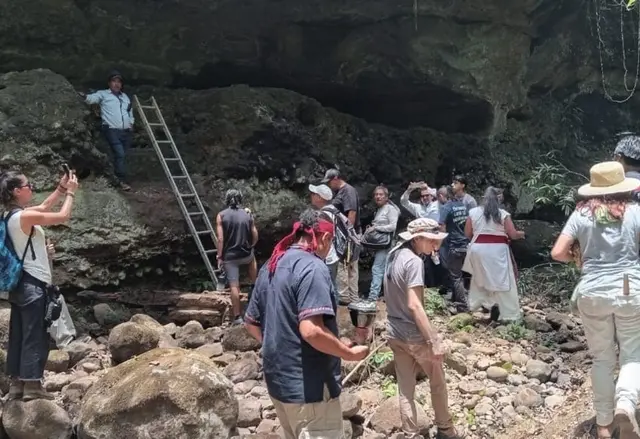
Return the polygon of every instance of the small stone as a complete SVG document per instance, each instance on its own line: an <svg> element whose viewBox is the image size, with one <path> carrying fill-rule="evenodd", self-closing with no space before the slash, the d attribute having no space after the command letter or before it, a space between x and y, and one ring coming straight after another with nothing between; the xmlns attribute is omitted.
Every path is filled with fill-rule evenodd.
<svg viewBox="0 0 640 439"><path fill-rule="evenodd" d="M173 322L172 322L163 326L165 333L170 336L175 336L175 335L178 331L178 326Z"/></svg>
<svg viewBox="0 0 640 439"><path fill-rule="evenodd" d="M530 388L522 388L516 395L514 400L514 404L518 407L522 406L529 408L537 407L543 404L542 397L534 390Z"/></svg>
<svg viewBox="0 0 640 439"><path fill-rule="evenodd" d="M525 374L528 378L537 379L541 382L547 382L550 378L552 370L551 366L548 364L538 360L529 360L526 365L526 370Z"/></svg>
<svg viewBox="0 0 640 439"><path fill-rule="evenodd" d="M478 359L476 363L475 364L475 368L481 371L486 371L492 364L492 362L488 359L483 357L483 358Z"/></svg>
<svg viewBox="0 0 640 439"><path fill-rule="evenodd" d="M458 383L458 388L461 393L466 394L476 394L476 395L481 393L485 390L485 386L481 383L476 381L462 381Z"/></svg>
<svg viewBox="0 0 640 439"><path fill-rule="evenodd" d="M476 414L476 415L483 416L487 415L493 412L493 409L491 405L486 403L481 403L476 406L474 410Z"/></svg>
<svg viewBox="0 0 640 439"><path fill-rule="evenodd" d="M81 364L82 369L89 374L96 372L102 369L102 366L99 359L91 359L91 360L83 361Z"/></svg>
<svg viewBox="0 0 640 439"><path fill-rule="evenodd" d="M93 350L93 348L90 344L77 341L73 341L62 349L69 355L69 368L74 367L78 363L89 355Z"/></svg>
<svg viewBox="0 0 640 439"><path fill-rule="evenodd" d="M527 382L527 378L522 375L512 374L507 377L507 383L514 386L519 386L524 384Z"/></svg>
<svg viewBox="0 0 640 439"><path fill-rule="evenodd" d="M64 374L53 374L48 376L47 376L44 382L44 387L46 391L51 392L57 392L70 383L72 378L70 375Z"/></svg>
<svg viewBox="0 0 640 439"><path fill-rule="evenodd" d="M275 432L275 431L280 424L275 420L267 419L263 419L260 423L256 429L256 434L266 434Z"/></svg>
<svg viewBox="0 0 640 439"><path fill-rule="evenodd" d="M471 409L475 408L476 405L480 402L481 398L479 395L473 395L463 403L463 407L470 410Z"/></svg>
<svg viewBox="0 0 640 439"><path fill-rule="evenodd" d="M461 354L457 352L453 352L445 357L445 364L450 368L454 370L463 376L468 375L469 371L466 362L465 357Z"/></svg>
<svg viewBox="0 0 640 439"><path fill-rule="evenodd" d="M582 343L574 340L570 340L566 342L558 345L558 347L561 351L569 353L573 353L581 351L586 349L586 346Z"/></svg>
<svg viewBox="0 0 640 439"><path fill-rule="evenodd" d="M209 343L201 346L196 349L196 353L197 352L209 358L218 357L223 354L223 346L219 343Z"/></svg>
<svg viewBox="0 0 640 439"><path fill-rule="evenodd" d="M561 395L551 395L547 397L546 397L544 401L544 406L550 409L554 409L563 405L565 401L565 397Z"/></svg>
<svg viewBox="0 0 640 439"><path fill-rule="evenodd" d="M503 368L499 367L492 366L487 369L487 378L500 383L505 382L506 382L507 378L509 374L508 371Z"/></svg>
<svg viewBox="0 0 640 439"><path fill-rule="evenodd" d="M60 350L51 350L49 353L45 368L45 370L52 371L57 373L66 372L69 367L69 355L66 351Z"/></svg>
<svg viewBox="0 0 640 439"><path fill-rule="evenodd" d="M251 427L257 427L260 423L262 419L261 416L261 410L262 408L259 401L255 400L239 399L238 403L239 403L238 421L237 423L238 427L242 427L246 428Z"/></svg>
<svg viewBox="0 0 640 439"><path fill-rule="evenodd" d="M362 406L362 401L357 394L343 392L340 396L340 400L342 411L342 415L344 419L350 418L356 415Z"/></svg>
<svg viewBox="0 0 640 439"><path fill-rule="evenodd" d="M268 395L268 390L265 388L261 386L255 386L251 389L250 394L253 396L258 398L267 397ZM264 404L263 407L264 409Z"/></svg>
<svg viewBox="0 0 640 439"><path fill-rule="evenodd" d="M527 329L542 333L551 332L553 329L551 325L543 320L539 317L534 315L526 315L523 320L524 320L524 325Z"/></svg>
<svg viewBox="0 0 640 439"><path fill-rule="evenodd" d="M212 358L212 361L218 365L219 366L224 367L230 364L234 361L236 360L236 356L234 354L225 352L220 356Z"/></svg>
<svg viewBox="0 0 640 439"><path fill-rule="evenodd" d="M249 380L255 380L260 378L259 367L257 362L250 359L243 359L236 362L229 364L223 371L225 375L234 383L238 383Z"/></svg>
<svg viewBox="0 0 640 439"><path fill-rule="evenodd" d="M253 380L246 380L248 381L241 382L234 385L234 392L239 395L244 395L250 392L258 383L257 381Z"/></svg>
<svg viewBox="0 0 640 439"><path fill-rule="evenodd" d="M526 364L530 359L526 354L515 352L516 353L511 353L511 363L518 366L525 366Z"/></svg>

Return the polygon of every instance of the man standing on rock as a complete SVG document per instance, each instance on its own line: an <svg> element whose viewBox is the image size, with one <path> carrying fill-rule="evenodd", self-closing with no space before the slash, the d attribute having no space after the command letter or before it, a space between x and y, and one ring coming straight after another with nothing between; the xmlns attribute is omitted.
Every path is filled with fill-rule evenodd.
<svg viewBox="0 0 640 439"><path fill-rule="evenodd" d="M245 315L245 326L250 334L262 343L263 372L267 387L286 439L314 438L331 439L343 439L342 411L339 397L341 392L340 375L340 359L355 361L364 359L369 352L366 346L348 346L339 340L336 314L337 306L328 269L324 261L332 245L334 229L332 221L320 211L309 209L303 213L290 234L277 243L269 260L261 269Z"/></svg>
<svg viewBox="0 0 640 439"><path fill-rule="evenodd" d="M308 188L311 195L311 204L316 208L320 210L330 218L335 224L334 214L331 210L331 201L334 195L328 186L323 184L319 185L312 185L310 184ZM325 262L330 272L332 282L335 290L337 291L337 284L336 282L339 262L339 258L334 246L333 243L325 259Z"/></svg>
<svg viewBox="0 0 640 439"><path fill-rule="evenodd" d="M243 197L241 191L234 189L229 189L225 195L225 201L227 208L218 214L216 220L218 242L217 247L217 253L218 265L224 267L231 292L232 309L234 314L233 324L242 324L240 296L240 266L247 266L252 284L256 282L257 272L257 264L253 250L258 240L258 232L253 218L248 209L242 208Z"/></svg>
<svg viewBox="0 0 640 439"><path fill-rule="evenodd" d="M338 210L348 218L358 234L361 234L359 198L356 189L345 181L342 177L338 169L333 168L326 171L322 183L328 185L335 194L332 203ZM340 305L346 305L359 300L359 286L358 257L353 257L351 261L339 264L337 276L338 294L340 298Z"/></svg>
<svg viewBox="0 0 640 439"><path fill-rule="evenodd" d="M418 219L409 223L405 232L398 234L403 242L390 251L384 283L388 319L387 332L389 343L394 355L399 397L402 426L406 438L420 438L414 397L416 382L416 371L418 367L422 368L429 380L432 406L435 413L435 423L438 429L436 439L454 439L459 437L454 427L452 418L448 408L448 397L444 369L442 364L445 351L443 339L429 319L424 309L424 295L423 262L419 255L429 255L436 251L447 234L440 231L438 223L431 219Z"/></svg>
<svg viewBox="0 0 640 439"><path fill-rule="evenodd" d="M108 89L98 91L89 95L81 94L87 104L92 105L96 104L100 106L103 133L112 150L114 163L114 171L121 189L127 191L131 189L126 181L125 166L125 156L132 143L132 131L134 123L134 118L131 100L123 91L123 77L118 71L112 71L108 78Z"/></svg>

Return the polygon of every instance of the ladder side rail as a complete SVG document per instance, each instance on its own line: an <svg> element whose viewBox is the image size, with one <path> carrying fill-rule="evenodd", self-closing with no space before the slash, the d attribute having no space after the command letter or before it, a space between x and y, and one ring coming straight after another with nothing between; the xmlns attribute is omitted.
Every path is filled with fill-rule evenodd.
<svg viewBox="0 0 640 439"><path fill-rule="evenodd" d="M152 97L152 102L158 118L162 124L166 136L169 141L176 158L178 158L181 169L186 178L189 189L196 195L195 200L198 208L203 214L203 218L205 225L211 232L211 237L217 249L218 241L216 231L213 227L208 215L207 215L203 205L194 185L189 173L187 170L173 138L166 124L166 122L154 97Z"/></svg>
<svg viewBox="0 0 640 439"><path fill-rule="evenodd" d="M134 100L148 135L156 152L176 198L179 206L186 221L201 256L212 280L216 284L217 278L215 270L210 261L189 214L183 199L180 195L180 191L171 175L172 175L164 157L151 127L137 96L134 96ZM204 217L207 216L200 202L198 206ZM194 189L195 199L198 200L198 196ZM182 162L181 157L179 161ZM214 243L218 242L214 240Z"/></svg>

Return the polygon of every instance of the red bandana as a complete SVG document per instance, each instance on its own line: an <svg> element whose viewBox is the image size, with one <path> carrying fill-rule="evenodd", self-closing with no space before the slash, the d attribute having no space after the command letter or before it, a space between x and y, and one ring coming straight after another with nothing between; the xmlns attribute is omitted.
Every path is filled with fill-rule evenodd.
<svg viewBox="0 0 640 439"><path fill-rule="evenodd" d="M280 259L289 247L294 244L295 237L298 232L302 232L311 238L311 244L302 248L306 251L312 253L317 250L317 244L316 235L313 228L305 225L300 222L295 222L291 233L278 242L275 246L269 262L269 271L272 275L276 270L277 264ZM332 223L326 220L322 219L318 221L316 232L321 233L327 233L334 234L334 227Z"/></svg>

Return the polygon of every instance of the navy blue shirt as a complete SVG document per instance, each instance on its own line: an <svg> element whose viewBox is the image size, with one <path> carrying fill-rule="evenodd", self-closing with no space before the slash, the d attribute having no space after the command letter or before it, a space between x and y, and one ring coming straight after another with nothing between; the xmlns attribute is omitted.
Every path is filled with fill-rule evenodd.
<svg viewBox="0 0 640 439"><path fill-rule="evenodd" d="M445 225L448 235L445 239L443 246L450 249L463 248L469 244L469 240L465 235L464 231L466 220L468 216L468 208L462 200L453 198L442 207L439 224Z"/></svg>
<svg viewBox="0 0 640 439"><path fill-rule="evenodd" d="M270 396L284 403L315 403L323 401L324 387L328 388L331 398L339 397L341 391L340 380L340 359L318 351L302 339L299 329L299 322L312 316L323 315L324 324L334 335L339 336L336 315L337 305L329 270L324 261L315 255L294 246L287 250L278 263L275 273L270 278L266 262L261 269L245 314L245 322L260 326L263 338L262 351L264 377Z"/></svg>

